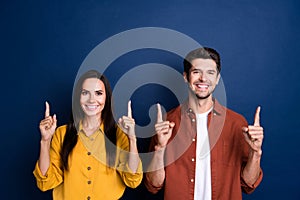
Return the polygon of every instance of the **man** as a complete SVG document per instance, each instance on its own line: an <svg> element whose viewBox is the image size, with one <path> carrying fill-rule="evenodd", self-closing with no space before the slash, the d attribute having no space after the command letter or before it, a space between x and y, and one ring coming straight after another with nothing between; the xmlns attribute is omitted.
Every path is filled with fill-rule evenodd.
<svg viewBox="0 0 300 200"><path fill-rule="evenodd" d="M252 193L262 180L262 171L260 165L262 153L263 129L260 125L259 119L260 107L257 108L254 121L254 125L248 126L247 122L244 117L233 111L219 104L212 94L219 81L221 66L219 53L212 48L204 47L192 51L186 57L184 61L184 70L183 77L189 86L188 99L186 102L167 113L167 118L165 122L162 117L160 104L158 104L157 122L155 125L156 134L151 143L151 150L154 151L152 160L145 178L145 184L148 190L153 193L157 193L160 189L164 187L164 199L168 200L209 199L222 199L231 200L242 199L242 191L246 193Z"/></svg>

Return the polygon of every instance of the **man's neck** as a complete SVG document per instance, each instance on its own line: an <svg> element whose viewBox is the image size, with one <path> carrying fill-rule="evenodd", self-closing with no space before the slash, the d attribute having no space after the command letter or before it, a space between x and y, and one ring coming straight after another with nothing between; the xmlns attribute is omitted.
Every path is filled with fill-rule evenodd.
<svg viewBox="0 0 300 200"><path fill-rule="evenodd" d="M195 113L199 114L204 113L208 111L212 108L214 104L212 96L208 96L210 97L204 99L200 99L194 96L189 96L189 106L192 108Z"/></svg>

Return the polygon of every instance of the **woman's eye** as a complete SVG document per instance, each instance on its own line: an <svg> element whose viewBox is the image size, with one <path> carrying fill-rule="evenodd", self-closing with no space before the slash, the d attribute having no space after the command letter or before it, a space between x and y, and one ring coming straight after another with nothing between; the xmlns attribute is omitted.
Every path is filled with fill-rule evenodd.
<svg viewBox="0 0 300 200"><path fill-rule="evenodd" d="M103 93L101 91L97 91L95 92L97 96L101 96Z"/></svg>
<svg viewBox="0 0 300 200"><path fill-rule="evenodd" d="M82 91L81 95L82 94L83 95L87 95L89 93L86 91Z"/></svg>

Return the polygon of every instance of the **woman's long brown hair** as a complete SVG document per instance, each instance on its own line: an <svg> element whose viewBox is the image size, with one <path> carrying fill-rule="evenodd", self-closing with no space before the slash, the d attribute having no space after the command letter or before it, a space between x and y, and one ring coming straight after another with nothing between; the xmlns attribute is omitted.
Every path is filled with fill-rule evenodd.
<svg viewBox="0 0 300 200"><path fill-rule="evenodd" d="M79 78L73 91L72 106L72 113L71 118L68 124L67 123L67 128L63 143L62 149L60 153L61 154L62 166L65 170L69 169L68 159L70 154L77 143L78 139L78 129L80 121L84 118L84 113L81 107L80 102L80 97L82 90L82 86L84 81L89 78L96 78L100 80L104 83L106 94L105 106L102 111L101 120L104 124L105 139L106 157L106 162L108 166L112 167L115 165L116 149L116 130L117 126L113 117L112 108L112 91L109 82L106 77L102 74L95 70L90 70L85 73Z"/></svg>

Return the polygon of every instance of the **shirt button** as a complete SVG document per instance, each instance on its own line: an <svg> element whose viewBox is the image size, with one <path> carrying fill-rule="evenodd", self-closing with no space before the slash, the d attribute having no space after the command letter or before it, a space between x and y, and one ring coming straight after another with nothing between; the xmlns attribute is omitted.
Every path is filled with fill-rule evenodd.
<svg viewBox="0 0 300 200"><path fill-rule="evenodd" d="M191 179L191 182L194 182L194 179Z"/></svg>
<svg viewBox="0 0 300 200"><path fill-rule="evenodd" d="M195 122L195 119L192 119L192 122Z"/></svg>
<svg viewBox="0 0 300 200"><path fill-rule="evenodd" d="M90 179L89 181L87 181L88 184L92 184L91 183Z"/></svg>
<svg viewBox="0 0 300 200"><path fill-rule="evenodd" d="M194 138L191 140L194 142L197 140Z"/></svg>
<svg viewBox="0 0 300 200"><path fill-rule="evenodd" d="M91 170L91 167L89 166L88 165L87 170Z"/></svg>
<svg viewBox="0 0 300 200"><path fill-rule="evenodd" d="M191 159L193 163L195 160L193 157L192 159Z"/></svg>
<svg viewBox="0 0 300 200"><path fill-rule="evenodd" d="M91 155L91 152L88 152L87 155Z"/></svg>

